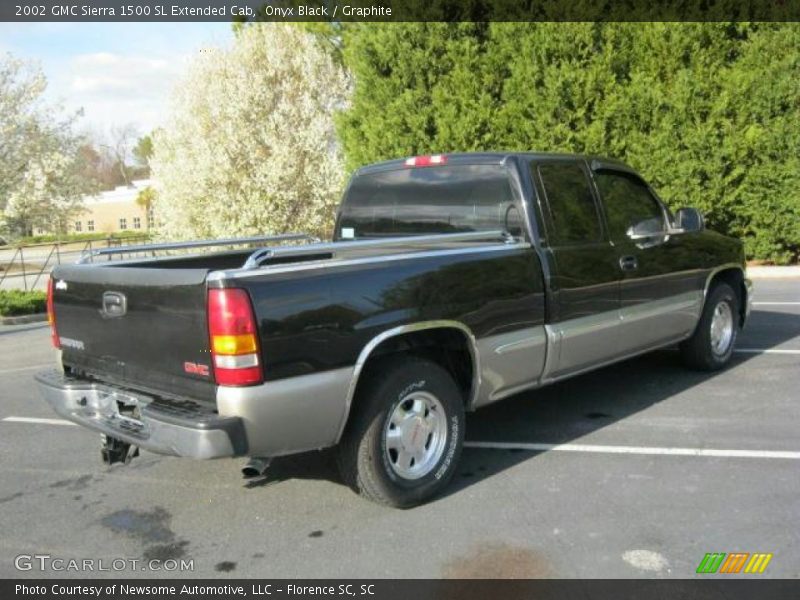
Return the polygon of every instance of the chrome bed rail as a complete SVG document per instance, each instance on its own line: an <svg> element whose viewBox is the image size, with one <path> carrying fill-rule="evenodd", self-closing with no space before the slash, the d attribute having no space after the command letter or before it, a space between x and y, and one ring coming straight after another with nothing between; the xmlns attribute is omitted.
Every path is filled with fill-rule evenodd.
<svg viewBox="0 0 800 600"><path fill-rule="evenodd" d="M348 251L387 248L396 248L400 250L407 250L424 249L432 246L440 247L444 244L451 243L482 241L501 241L507 243L513 243L516 239L505 230L493 230L491 231L478 231L444 234L397 236L375 239L314 243L296 246L268 247L260 248L251 254L245 262L242 268L247 270L258 268L263 261L274 258L285 257L317 255L330 255L330 258L337 258L340 254Z"/></svg>
<svg viewBox="0 0 800 600"><path fill-rule="evenodd" d="M450 244L458 245L467 242L499 242L509 244L515 243L516 239L505 230L490 230L440 234L413 235L348 241L324 242L310 235L301 233L180 242L134 245L99 249L82 254L77 264L94 263L95 258L129 254L151 254L154 258L157 252L162 251L255 244L260 244L246 259L240 269L251 270L261 267L263 262L276 258L307 258L318 257L326 259L334 259L361 251L385 249L391 251L403 252L445 248ZM288 245L261 245L267 243L279 242L309 242L304 244Z"/></svg>
<svg viewBox="0 0 800 600"><path fill-rule="evenodd" d="M290 233L288 234L259 236L210 240L199 240L183 242L176 242L113 247L89 251L82 254L76 264L83 264L89 262L94 262L95 257L129 254L142 253L155 253L156 251L175 250L220 246L229 246L270 242L301 241L318 242L319 239L307 234L299 233Z"/></svg>

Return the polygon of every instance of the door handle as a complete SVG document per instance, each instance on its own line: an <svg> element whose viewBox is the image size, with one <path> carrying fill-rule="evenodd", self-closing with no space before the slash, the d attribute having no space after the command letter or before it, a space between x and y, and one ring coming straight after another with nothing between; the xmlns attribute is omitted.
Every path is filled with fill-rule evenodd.
<svg viewBox="0 0 800 600"><path fill-rule="evenodd" d="M619 263L620 267L623 271L630 271L634 270L638 268L638 262L635 256L630 255L628 256L624 256L619 259Z"/></svg>

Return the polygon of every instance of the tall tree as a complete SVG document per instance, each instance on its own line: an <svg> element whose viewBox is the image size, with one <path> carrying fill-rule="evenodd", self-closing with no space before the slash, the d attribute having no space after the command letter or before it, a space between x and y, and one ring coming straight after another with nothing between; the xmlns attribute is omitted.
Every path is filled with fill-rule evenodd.
<svg viewBox="0 0 800 600"><path fill-rule="evenodd" d="M113 163L119 170L120 177L125 185L130 185L132 178L132 167L129 163L129 159L132 152L132 145L138 134L136 126L132 123L128 123L123 125L112 127L110 134L110 141L103 146L112 159Z"/></svg>
<svg viewBox="0 0 800 600"><path fill-rule="evenodd" d="M331 226L333 213L343 182L343 172L331 115L346 102L347 75L319 45L312 35L297 26L282 24L255 24L240 28L231 48L200 54L175 92L172 116L168 125L154 135L153 175L161 184L153 206L164 237L223 236L303 230L325 235Z"/></svg>
<svg viewBox="0 0 800 600"><path fill-rule="evenodd" d="M78 176L85 157L78 151L83 140L72 132L76 115L62 117L58 111L43 102L42 96L46 88L46 80L40 69L7 55L0 60L0 227L13 237L30 234L35 226L59 230L73 216L81 211L81 194L91 189L91 184Z"/></svg>
<svg viewBox="0 0 800 600"><path fill-rule="evenodd" d="M149 167L150 161L153 155L153 143L151 134L147 134L139 138L132 151L133 156L139 169L142 169L149 174Z"/></svg>
<svg viewBox="0 0 800 600"><path fill-rule="evenodd" d="M62 234L67 232L70 221L85 210L81 196L87 191L85 182L80 175L80 169L77 165L75 155L69 155L56 151L41 155L29 165L19 183L9 195L3 215L3 219L6 229L18 236L28 236L34 234L34 229L40 227L52 232Z"/></svg>

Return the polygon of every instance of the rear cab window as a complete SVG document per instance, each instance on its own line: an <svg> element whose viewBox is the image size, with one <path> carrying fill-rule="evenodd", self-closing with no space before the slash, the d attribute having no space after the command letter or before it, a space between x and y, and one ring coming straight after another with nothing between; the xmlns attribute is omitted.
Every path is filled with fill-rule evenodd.
<svg viewBox="0 0 800 600"><path fill-rule="evenodd" d="M395 236L499 230L507 230L516 235L523 235L522 219L507 167L499 164L456 164L430 167L402 168L361 174L354 177L342 202L334 238L341 241Z"/></svg>

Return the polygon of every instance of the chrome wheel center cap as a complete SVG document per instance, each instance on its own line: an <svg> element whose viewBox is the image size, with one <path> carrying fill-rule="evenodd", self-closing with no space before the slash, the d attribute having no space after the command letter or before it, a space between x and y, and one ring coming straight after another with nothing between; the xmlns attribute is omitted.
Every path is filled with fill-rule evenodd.
<svg viewBox="0 0 800 600"><path fill-rule="evenodd" d="M425 391L414 391L400 400L392 410L384 430L384 443L389 464L392 470L398 475L406 479L419 479L432 471L444 452L447 440L447 422L442 403L432 393Z"/></svg>
<svg viewBox="0 0 800 600"><path fill-rule="evenodd" d="M415 450L422 446L426 440L427 434L427 428L422 417L413 417L405 428L403 435L403 445L410 451Z"/></svg>

